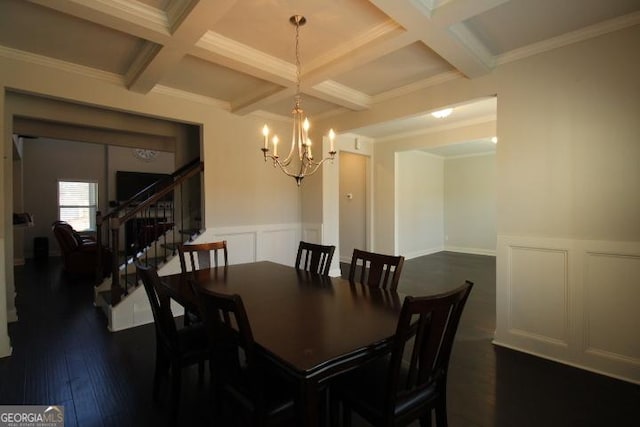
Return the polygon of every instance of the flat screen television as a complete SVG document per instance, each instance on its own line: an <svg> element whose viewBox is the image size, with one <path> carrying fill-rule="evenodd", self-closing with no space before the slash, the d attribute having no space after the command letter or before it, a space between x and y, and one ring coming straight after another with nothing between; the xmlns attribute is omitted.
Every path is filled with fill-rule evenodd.
<svg viewBox="0 0 640 427"><path fill-rule="evenodd" d="M165 179L170 177L170 174L150 173L127 171L116 171L116 195L117 201L122 202L128 200L140 191L159 180ZM173 192L169 193L160 200L164 201L173 201Z"/></svg>

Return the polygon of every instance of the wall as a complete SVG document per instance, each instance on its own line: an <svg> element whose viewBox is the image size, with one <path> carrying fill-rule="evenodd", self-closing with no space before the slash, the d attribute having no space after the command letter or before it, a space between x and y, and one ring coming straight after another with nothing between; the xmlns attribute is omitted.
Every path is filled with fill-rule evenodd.
<svg viewBox="0 0 640 427"><path fill-rule="evenodd" d="M498 178L497 315L496 343L640 383L640 342L637 335L640 312L630 301L640 301L640 185L640 119L640 58L637 53L640 42L640 26L636 26L503 66L496 71L499 82L497 174Z"/></svg>
<svg viewBox="0 0 640 427"><path fill-rule="evenodd" d="M640 58L636 52L640 42L640 25L627 28L498 66L490 75L470 80L462 78L421 90L376 106L376 110L348 113L331 119L337 129L355 128L494 94L498 95L497 132L475 132L477 137L499 136L496 154L497 242L497 319L495 343L640 384L640 344L636 332L640 323L640 311L630 306L630 301L640 301L640 192L640 169L637 164L640 157ZM394 198L395 152L413 148L414 140L375 144L374 158L375 220L376 251L390 251L395 247L395 213L384 202ZM433 146L446 144L448 137L433 134L429 138Z"/></svg>
<svg viewBox="0 0 640 427"><path fill-rule="evenodd" d="M106 199L100 192L107 188L106 175L105 147L99 144L80 143L68 141L59 141L43 138L25 140L23 161L24 179L24 209L34 215L34 226L26 229L24 233L24 243L25 257L30 259L33 255L33 239L40 236L49 238L49 253L59 254L59 249L51 231L51 223L58 219L58 192L57 183L59 179L97 181L100 209L104 210L106 206Z"/></svg>
<svg viewBox="0 0 640 427"><path fill-rule="evenodd" d="M495 154L484 154L465 157L449 158L444 161L444 241L446 250L451 251L487 255L495 255L496 245L496 177Z"/></svg>
<svg viewBox="0 0 640 427"><path fill-rule="evenodd" d="M25 257L30 258L33 254L33 238L39 236L48 237L50 254L59 255L59 249L51 231L51 223L58 219L57 202L57 180L78 180L97 181L99 209L104 212L108 210L108 201L115 199L115 170L132 170L140 172L150 172L171 173L176 167L173 153L160 152L155 160L151 162L142 161L134 157L131 148L111 147L99 144L37 138L25 140L24 147L24 209L33 214L35 219L34 227L24 229L24 239Z"/></svg>
<svg viewBox="0 0 640 427"><path fill-rule="evenodd" d="M38 95L38 99L63 100L72 105L79 104L79 109L63 112L73 117L73 123L86 124L88 105L95 105L125 113L130 112L152 118L157 118L200 126L202 130L202 156L205 166L202 190L205 197L203 222L206 228L231 226L254 228L280 224L300 228L300 192L289 178L264 163L260 152L262 120L254 116L238 117L221 108L219 103L209 103L187 97L173 96L153 91L146 94L133 93L126 89L121 77L102 73L99 78L70 71L68 67L58 67L55 62L39 63L10 56L0 56L0 134L4 142L1 149L2 158L1 183L5 196L0 199L0 324L0 357L9 354L11 350L6 324L8 306L13 307L14 289L13 266L13 233L11 221L6 221L12 211L12 182L11 137L16 116L57 121L58 110L54 108L43 108L30 98L14 96L17 92ZM276 132L284 134L290 131L289 123L270 123ZM280 246L266 244L267 251L275 251Z"/></svg>
<svg viewBox="0 0 640 427"><path fill-rule="evenodd" d="M396 184L395 199L397 247L395 253L402 255L408 259L443 250L444 232L444 162L442 158L420 151L406 151L396 153L396 173L395 180Z"/></svg>

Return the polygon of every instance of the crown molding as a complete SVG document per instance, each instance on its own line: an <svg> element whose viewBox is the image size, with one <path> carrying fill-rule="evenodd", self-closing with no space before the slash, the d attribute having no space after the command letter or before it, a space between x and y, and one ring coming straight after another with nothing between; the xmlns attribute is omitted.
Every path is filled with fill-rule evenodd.
<svg viewBox="0 0 640 427"><path fill-rule="evenodd" d="M640 24L640 10L620 17L615 18L574 31L555 37L501 54L496 57L496 65L500 65L520 60L535 55L593 38L599 36Z"/></svg>
<svg viewBox="0 0 640 427"><path fill-rule="evenodd" d="M172 0L167 7L166 11L166 15L169 29L170 27L173 31L179 25L195 4L195 2L191 0Z"/></svg>
<svg viewBox="0 0 640 427"><path fill-rule="evenodd" d="M489 50L468 28L465 24L460 23L449 26L449 32L473 55L488 69L492 69L495 68L496 62L495 57Z"/></svg>
<svg viewBox="0 0 640 427"><path fill-rule="evenodd" d="M340 100L344 103L345 101L354 109L358 110L369 109L372 103L372 98L368 95L332 80L327 80L313 86L312 89L318 92Z"/></svg>
<svg viewBox="0 0 640 427"><path fill-rule="evenodd" d="M291 123L293 120L291 116L285 116L263 110L256 110L248 114L254 117L262 118L270 122L277 121L287 123Z"/></svg>
<svg viewBox="0 0 640 427"><path fill-rule="evenodd" d="M383 102L395 98L416 92L417 91L430 87L439 85L449 81L464 78L464 75L460 72L456 70L451 70L410 84L375 95L372 98L372 104Z"/></svg>
<svg viewBox="0 0 640 427"><path fill-rule="evenodd" d="M212 31L209 31L196 43L196 47L222 56L237 62L244 64L290 81L293 83L296 81L296 69L294 65L267 54L231 39L225 37Z"/></svg>
<svg viewBox="0 0 640 427"><path fill-rule="evenodd" d="M145 27L161 33L168 34L169 22L167 15L165 12L137 1L123 0L68 0L72 3L83 7L92 9L139 25L143 22ZM54 8L49 1L41 2L38 3Z"/></svg>
<svg viewBox="0 0 640 427"><path fill-rule="evenodd" d="M193 102L216 107L227 111L231 111L231 107L229 103L218 99L181 90L158 84L149 92L182 99Z"/></svg>
<svg viewBox="0 0 640 427"><path fill-rule="evenodd" d="M404 33L405 31L394 21L389 19L373 27L364 33L352 39L347 43L340 43L337 48L332 49L325 53L316 57L310 61L306 61L306 68L310 71L307 73L313 73L314 70L321 68L332 62L351 55L359 49L372 43L378 42L386 37L390 37L397 33Z"/></svg>
<svg viewBox="0 0 640 427"><path fill-rule="evenodd" d="M489 115L461 121L417 130L402 133L398 133L385 137L379 138L375 138L375 143L390 141L411 137L435 133L479 124L491 122L496 120L496 115Z"/></svg>
<svg viewBox="0 0 640 427"><path fill-rule="evenodd" d="M107 82L124 86L124 80L122 75L84 66L32 53L25 52L0 45L0 56L9 59L60 70Z"/></svg>

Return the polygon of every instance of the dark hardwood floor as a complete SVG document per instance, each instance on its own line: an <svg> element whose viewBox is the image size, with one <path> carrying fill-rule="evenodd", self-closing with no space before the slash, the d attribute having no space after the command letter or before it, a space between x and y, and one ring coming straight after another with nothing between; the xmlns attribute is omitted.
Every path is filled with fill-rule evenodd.
<svg viewBox="0 0 640 427"><path fill-rule="evenodd" d="M153 325L147 325L116 333L107 332L105 316L92 305L92 287L89 280L72 279L62 274L59 259L51 258L46 262L37 264L29 260L25 266L16 268L17 309L20 321L9 325L14 355L0 360L0 404L59 404L65 407L66 426L154 426L167 424L168 405L158 406L151 402L151 389L155 348ZM468 279L476 283L465 309L452 355L448 393L449 422L451 427L606 426L640 426L640 386L584 371L492 345L491 338L495 323L495 259L491 257L442 252L406 261L399 291L408 294L429 294L453 287ZM181 426L212 425L212 416L207 385L198 386L196 367L186 373L182 387ZM366 425L355 419L354 426Z"/></svg>

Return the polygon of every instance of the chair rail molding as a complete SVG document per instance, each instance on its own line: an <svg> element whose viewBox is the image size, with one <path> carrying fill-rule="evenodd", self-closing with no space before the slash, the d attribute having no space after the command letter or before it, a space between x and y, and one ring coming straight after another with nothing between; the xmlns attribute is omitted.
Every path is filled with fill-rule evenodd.
<svg viewBox="0 0 640 427"><path fill-rule="evenodd" d="M634 383L640 384L640 342L637 338L637 330L640 323L640 311L636 308L640 297L640 242L620 242L499 235L497 249L497 314L494 344L511 348Z"/></svg>

